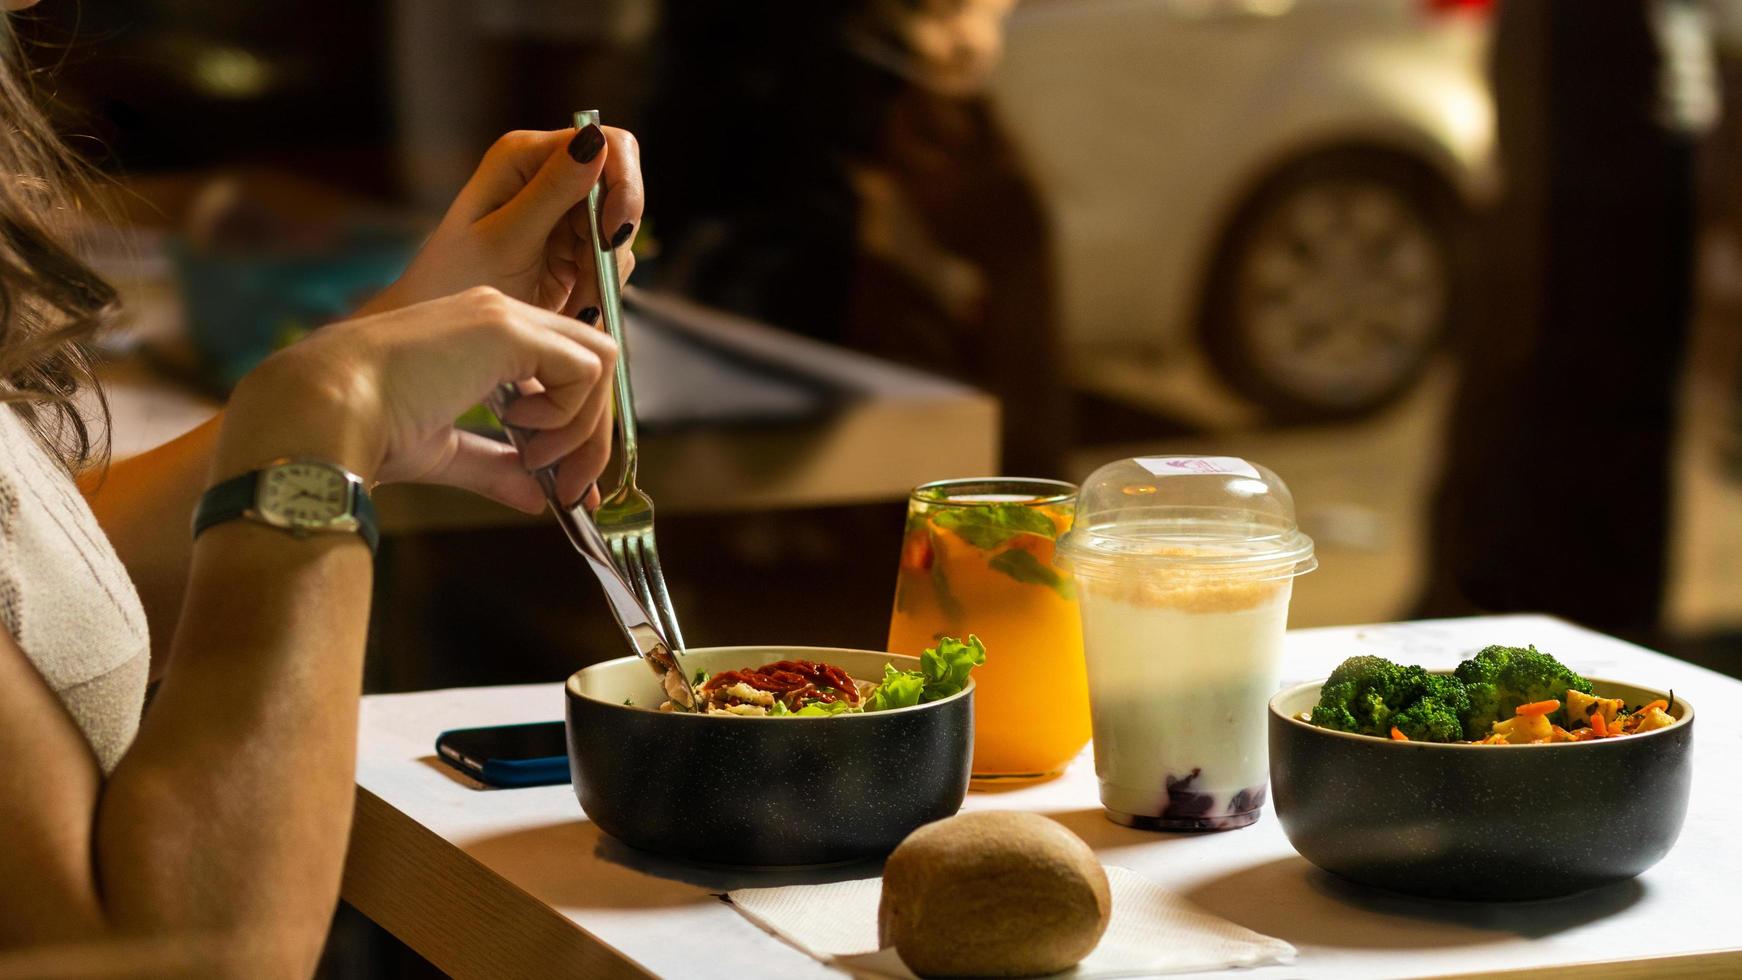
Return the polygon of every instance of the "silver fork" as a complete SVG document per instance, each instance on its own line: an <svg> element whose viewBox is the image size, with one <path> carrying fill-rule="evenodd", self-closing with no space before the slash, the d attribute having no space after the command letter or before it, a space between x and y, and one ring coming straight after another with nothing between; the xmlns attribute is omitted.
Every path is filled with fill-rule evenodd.
<svg viewBox="0 0 1742 980"><path fill-rule="evenodd" d="M615 567L631 584L645 606L656 614L664 636L680 656L686 648L664 578L655 541L653 499L637 486L638 450L634 401L628 362L629 352L622 329L622 308L616 257L601 233L599 222L600 187L596 183L589 193L587 203L590 237L595 261L604 325L619 348L614 387L616 430L622 450L622 470L620 486L604 498L592 517L608 547ZM574 123L577 128L601 124L597 110L575 112Z"/></svg>
<svg viewBox="0 0 1742 980"><path fill-rule="evenodd" d="M612 616L631 649L654 668L669 699L684 710L696 710L699 703L690 675L677 658L679 652L664 638L652 612L635 597L610 556L607 544L579 501L571 506L563 504L557 492L556 468L553 464L534 473L551 511L573 546L586 560L605 593ZM507 407L520 397L517 385L511 382L501 385L486 402L500 421L507 416ZM506 422L502 425L513 447L522 454L531 434Z"/></svg>

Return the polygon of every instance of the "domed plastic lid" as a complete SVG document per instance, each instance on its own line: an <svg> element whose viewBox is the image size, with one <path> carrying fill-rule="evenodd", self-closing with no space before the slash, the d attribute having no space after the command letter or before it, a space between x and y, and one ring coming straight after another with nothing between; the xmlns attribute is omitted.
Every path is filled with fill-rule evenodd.
<svg viewBox="0 0 1742 980"><path fill-rule="evenodd" d="M1062 542L1062 552L1083 571L1106 570L1133 562L1168 566L1199 573L1278 579L1306 573L1317 567L1311 539L1298 530L1292 496L1283 481L1271 470L1240 458L1209 456L1159 456L1124 459L1101 467L1081 486L1074 527Z"/></svg>

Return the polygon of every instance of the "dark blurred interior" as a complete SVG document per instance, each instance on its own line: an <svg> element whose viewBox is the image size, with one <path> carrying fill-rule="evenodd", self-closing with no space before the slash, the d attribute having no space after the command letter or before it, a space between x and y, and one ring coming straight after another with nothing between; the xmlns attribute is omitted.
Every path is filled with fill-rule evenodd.
<svg viewBox="0 0 1742 980"><path fill-rule="evenodd" d="M134 302L132 331L104 342L117 388L117 452L136 451L189 426L264 352L336 316L391 278L496 135L517 128L559 128L582 106L639 133L650 197L633 285L990 392L1003 409L995 435L1006 472L1079 480L1102 462L1141 451L1236 453L1266 463L1289 481L1324 568L1297 586L1293 624L1320 625L1487 611L1549 611L1742 677L1742 2L1678 0L1206 0L1144 6L1091 0L835 0L787 5L680 0L396 0L384 3L50 0L15 20L58 123L80 151L119 181L110 216L127 234L92 227L91 250ZM901 532L900 494L726 492L701 468L675 473L652 493L687 500L661 519L667 571L692 640L882 646ZM369 679L372 691L552 680L611 649L610 626L562 538L545 524L469 515L401 524L383 547ZM852 397L780 422L722 412L649 428L710 466L753 469L776 457L795 474ZM423 975L431 969L358 918L336 930L326 976ZM944 445L934 478L973 474ZM881 463L860 457L868 489Z"/></svg>

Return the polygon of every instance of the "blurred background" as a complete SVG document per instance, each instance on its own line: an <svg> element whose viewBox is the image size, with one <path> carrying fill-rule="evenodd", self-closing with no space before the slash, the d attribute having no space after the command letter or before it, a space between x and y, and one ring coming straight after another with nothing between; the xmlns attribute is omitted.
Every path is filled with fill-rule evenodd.
<svg viewBox="0 0 1742 980"><path fill-rule="evenodd" d="M1132 454L1211 452L1259 460L1288 480L1323 566L1297 586L1292 624L1310 626L1489 611L1547 611L1742 675L1742 2L1729 0L866 0L751 5L715 0L145 0L100 4L50 0L16 20L63 132L118 185L87 246L132 301L128 328L104 340L119 456L197 425L247 367L390 281L496 135L515 128L559 128L582 106L640 135L649 195L630 331L647 435L645 484L660 503L666 569L692 641L883 645L907 486L988 471L1079 480L1102 462ZM370 689L554 679L609 648L609 621L549 526L439 492L383 491L386 518ZM336 933L333 976L420 969L359 927Z"/></svg>

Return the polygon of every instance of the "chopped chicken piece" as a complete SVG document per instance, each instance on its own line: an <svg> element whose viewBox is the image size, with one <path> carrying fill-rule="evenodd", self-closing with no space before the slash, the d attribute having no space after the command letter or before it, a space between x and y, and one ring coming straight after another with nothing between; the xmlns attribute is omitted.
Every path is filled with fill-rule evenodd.
<svg viewBox="0 0 1742 980"><path fill-rule="evenodd" d="M771 707L775 700L773 693L756 689L748 684L740 681L729 686L721 693L727 697L734 698L748 705L756 705L765 708Z"/></svg>

